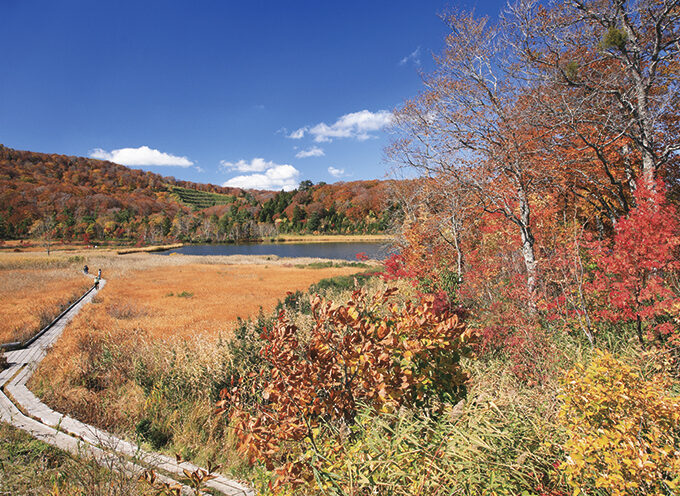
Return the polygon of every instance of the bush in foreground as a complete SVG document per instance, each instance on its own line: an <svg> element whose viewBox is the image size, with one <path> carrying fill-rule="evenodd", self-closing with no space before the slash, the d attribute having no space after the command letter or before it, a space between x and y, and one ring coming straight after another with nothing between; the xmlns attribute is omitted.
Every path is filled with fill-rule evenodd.
<svg viewBox="0 0 680 496"><path fill-rule="evenodd" d="M606 352L598 352L597 358L586 368L579 364L568 373L565 385L562 419L570 438L566 444L567 460L562 466L574 495L593 494L598 489L612 495L664 495L677 494L680 489L680 398L668 394L669 383L658 377L646 381L630 367Z"/></svg>
<svg viewBox="0 0 680 496"><path fill-rule="evenodd" d="M262 462L269 470L277 469L273 488L314 487L315 473L323 470L324 446L341 446L356 436L357 417L363 405L378 413L391 414L404 407L419 407L427 411L440 411L443 404L456 402L464 396L467 376L460 366L460 360L472 335L454 313L433 311L433 298L425 296L417 302L393 303L396 290L389 289L370 298L361 290L355 291L347 305L335 305L317 296L312 301L313 324L310 330L302 330L290 322L282 312L272 328L263 334L266 343L259 352L266 365L250 379L223 391L223 399L217 404L221 412L230 409L230 424L238 434L240 447L252 461Z"/></svg>

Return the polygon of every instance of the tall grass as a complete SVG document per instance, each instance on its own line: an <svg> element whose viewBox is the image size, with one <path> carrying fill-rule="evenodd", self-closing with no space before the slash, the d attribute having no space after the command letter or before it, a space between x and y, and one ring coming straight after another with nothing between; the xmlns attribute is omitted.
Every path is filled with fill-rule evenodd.
<svg viewBox="0 0 680 496"><path fill-rule="evenodd" d="M92 461L69 454L33 438L28 434L4 423L0 423L0 494L5 495L40 496L48 495L91 496L134 496L143 494L143 489L135 480L101 466Z"/></svg>
<svg viewBox="0 0 680 496"><path fill-rule="evenodd" d="M68 413L83 421L136 440L151 448L182 455L199 463L217 461L236 474L242 474L247 466L233 447L233 434L213 412L220 390L229 385L231 378L251 371L260 335L269 321L259 309L264 305L270 313L289 288L300 289L324 277L354 273L357 267L314 269L274 266L172 265L155 266L132 258L132 264L137 270L114 265L102 270L109 281L106 287L74 320L41 364L29 386L57 411Z"/></svg>
<svg viewBox="0 0 680 496"><path fill-rule="evenodd" d="M82 274L83 258L76 256L56 256L52 257L4 254L0 254L0 316L5 317L0 320L0 342L25 341L54 319L59 313L91 286L91 279Z"/></svg>

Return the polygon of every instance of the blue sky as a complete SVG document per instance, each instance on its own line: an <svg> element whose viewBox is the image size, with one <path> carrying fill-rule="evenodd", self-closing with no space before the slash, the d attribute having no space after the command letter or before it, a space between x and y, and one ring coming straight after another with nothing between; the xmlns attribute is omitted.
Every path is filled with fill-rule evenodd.
<svg viewBox="0 0 680 496"><path fill-rule="evenodd" d="M432 70L432 53L440 52L447 29L437 15L449 6L476 10L480 14L496 15L505 3L489 0L451 3L439 0L317 1L62 1L0 0L0 44L2 51L0 86L0 143L16 149L102 158L191 181L273 189L291 189L301 180L326 181L384 178L389 166L383 162L383 149L390 141L385 129L390 111L422 88L419 70Z"/></svg>

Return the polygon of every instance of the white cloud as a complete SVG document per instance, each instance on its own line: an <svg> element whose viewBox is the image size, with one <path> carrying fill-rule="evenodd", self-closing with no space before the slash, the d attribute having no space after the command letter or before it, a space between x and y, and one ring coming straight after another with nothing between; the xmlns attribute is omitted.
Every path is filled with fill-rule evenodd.
<svg viewBox="0 0 680 496"><path fill-rule="evenodd" d="M287 164L277 164L271 161L266 161L261 158L254 158L249 162L242 160L234 162L221 161L221 169L232 170L243 172L254 172L256 173L236 176L223 183L224 187L235 187L247 189L280 190L290 191L298 187L300 171L291 165Z"/></svg>
<svg viewBox="0 0 680 496"><path fill-rule="evenodd" d="M421 62L420 57L420 47L416 48L412 53L405 57L400 60L399 65L402 66L406 64L410 61L413 61L414 65L419 66L420 66Z"/></svg>
<svg viewBox="0 0 680 496"><path fill-rule="evenodd" d="M352 138L362 141L369 139L373 136L369 133L378 131L392 122L392 113L385 110L374 112L367 110L362 110L358 112L350 113L341 116L334 124L330 125L323 122L311 127L307 126L302 127L285 136L291 139L300 139L307 135L312 135L315 142L329 142L336 138Z"/></svg>
<svg viewBox="0 0 680 496"><path fill-rule="evenodd" d="M339 178L345 175L345 170L343 169L339 169L332 166L331 165L328 169L329 174L337 178Z"/></svg>
<svg viewBox="0 0 680 496"><path fill-rule="evenodd" d="M228 171L234 170L240 172L261 172L279 165L271 161L266 161L262 158L254 158L249 162L240 159L238 162L230 162L223 160L220 163L221 169Z"/></svg>
<svg viewBox="0 0 680 496"><path fill-rule="evenodd" d="M305 132L309 129L306 127L302 127L290 133L290 134L286 136L291 139L300 139L304 136Z"/></svg>
<svg viewBox="0 0 680 496"><path fill-rule="evenodd" d="M119 164L129 166L170 166L189 167L194 164L187 157L181 156L177 156L162 152L158 150L149 148L148 146L142 146L138 148L125 148L113 150L109 152L99 148L90 151L89 156L92 158L110 161Z"/></svg>
<svg viewBox="0 0 680 496"><path fill-rule="evenodd" d="M199 173L203 173L205 172L205 168L204 170L203 168L199 166L195 166L195 168Z"/></svg>
<svg viewBox="0 0 680 496"><path fill-rule="evenodd" d="M325 154L322 148L314 146L307 150L303 150L299 151L296 155L296 158L300 158L317 157L324 156Z"/></svg>
<svg viewBox="0 0 680 496"><path fill-rule="evenodd" d="M336 138L353 138L361 141L366 140L372 137L371 133L379 130L391 123L392 119L392 113L385 110L374 112L367 110L362 110L358 112L350 113L341 116L333 125L328 125L323 122L312 127L307 130L308 134L313 135L316 142L329 142Z"/></svg>

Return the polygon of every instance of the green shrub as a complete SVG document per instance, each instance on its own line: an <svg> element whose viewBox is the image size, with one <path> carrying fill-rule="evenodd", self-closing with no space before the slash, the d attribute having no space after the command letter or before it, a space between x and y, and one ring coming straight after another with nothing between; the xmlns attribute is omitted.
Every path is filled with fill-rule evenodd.
<svg viewBox="0 0 680 496"><path fill-rule="evenodd" d="M309 294L298 290L294 292L289 292L283 301L279 301L276 307L276 313L285 310L292 312L297 312L308 316L311 313L310 296Z"/></svg>
<svg viewBox="0 0 680 496"><path fill-rule="evenodd" d="M154 449L159 449L167 445L172 440L172 434L168 432L160 426L155 425L153 421L147 418L142 418L137 424L135 428L136 434L145 441L149 442Z"/></svg>
<svg viewBox="0 0 680 496"><path fill-rule="evenodd" d="M333 292L338 292L352 290L357 287L363 287L370 278L375 276L372 272L359 273L359 274L344 276L338 276L330 278L326 278L311 286L308 291L310 295L318 293L327 296Z"/></svg>

